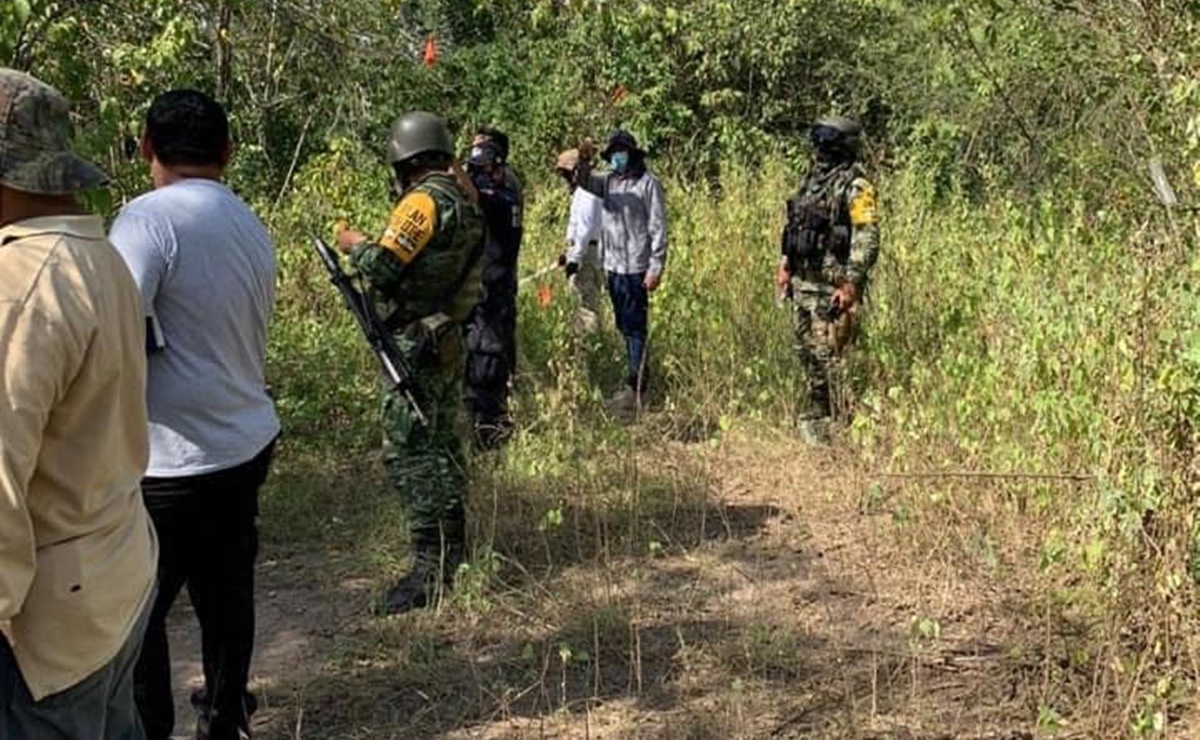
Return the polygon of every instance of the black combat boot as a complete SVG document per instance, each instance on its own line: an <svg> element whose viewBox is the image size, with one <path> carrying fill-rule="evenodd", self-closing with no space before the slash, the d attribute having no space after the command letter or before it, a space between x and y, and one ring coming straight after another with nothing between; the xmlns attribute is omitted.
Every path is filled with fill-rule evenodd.
<svg viewBox="0 0 1200 740"><path fill-rule="evenodd" d="M463 526L461 522L452 522L442 530L446 533L418 531L413 534L413 564L408 574L392 587L386 595L383 606L383 613L387 615L401 614L416 609L421 609L436 603L440 597L452 587L454 576L459 566L464 560Z"/></svg>
<svg viewBox="0 0 1200 740"><path fill-rule="evenodd" d="M513 434L513 424L507 415L499 415L497 416L478 416L475 421L475 449L480 452L485 452L499 449L507 443Z"/></svg>

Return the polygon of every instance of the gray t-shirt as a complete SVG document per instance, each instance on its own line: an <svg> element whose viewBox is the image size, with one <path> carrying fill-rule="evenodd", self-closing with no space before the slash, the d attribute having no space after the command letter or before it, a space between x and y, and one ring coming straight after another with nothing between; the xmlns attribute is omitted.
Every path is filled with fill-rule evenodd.
<svg viewBox="0 0 1200 740"><path fill-rule="evenodd" d="M223 470L249 461L279 434L280 425L265 385L266 332L274 305L276 262L273 244L262 222L237 195L219 182L205 179L186 179L137 197L121 210L111 228L110 239L126 261L139 288L148 320L148 402L150 442L149 477L180 477Z"/></svg>

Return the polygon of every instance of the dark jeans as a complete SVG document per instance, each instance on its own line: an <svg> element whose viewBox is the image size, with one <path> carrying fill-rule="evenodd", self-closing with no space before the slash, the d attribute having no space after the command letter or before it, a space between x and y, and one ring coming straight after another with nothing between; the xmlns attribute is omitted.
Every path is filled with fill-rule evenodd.
<svg viewBox="0 0 1200 740"><path fill-rule="evenodd" d="M625 339L627 359L627 382L630 387L641 391L645 390L648 378L646 359L646 348L648 329L648 293L644 285L645 273L631 274L621 274L609 271L607 281L617 328Z"/></svg>
<svg viewBox="0 0 1200 740"><path fill-rule="evenodd" d="M200 625L205 689L193 702L199 711L198 736L215 740L237 740L239 727L247 731L255 700L246 692L254 637L254 567L258 546L258 490L266 478L274 446L274 441L247 463L212 473L176 478L145 478L142 483L144 499L160 539L158 589L136 673L137 702L149 740L165 740L171 736L175 720L166 617L178 593L185 584Z"/></svg>
<svg viewBox="0 0 1200 740"><path fill-rule="evenodd" d="M150 610L149 603L139 616L128 638L115 657L106 665L74 686L34 702L7 640L0 635L0 740L144 740L145 736L135 705L133 672Z"/></svg>

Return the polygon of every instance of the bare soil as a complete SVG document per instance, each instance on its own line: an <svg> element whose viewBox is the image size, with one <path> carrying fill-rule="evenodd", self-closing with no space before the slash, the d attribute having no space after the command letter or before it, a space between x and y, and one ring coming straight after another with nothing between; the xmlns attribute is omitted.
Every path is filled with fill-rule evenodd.
<svg viewBox="0 0 1200 740"><path fill-rule="evenodd" d="M282 684L312 673L331 647L337 626L349 617L353 608L365 600L368 583L354 580L344 584L348 598L333 598L304 575L304 571L319 567L314 559L297 557L283 563L268 557L259 561L256 589L256 635L254 660L251 673L251 689L259 697L260 707L254 718L255 731L280 725L282 707L276 706L277 689ZM173 684L176 700L175 737L191 737L196 715L189 700L191 693L203 686L200 630L185 591L178 598L168 618Z"/></svg>

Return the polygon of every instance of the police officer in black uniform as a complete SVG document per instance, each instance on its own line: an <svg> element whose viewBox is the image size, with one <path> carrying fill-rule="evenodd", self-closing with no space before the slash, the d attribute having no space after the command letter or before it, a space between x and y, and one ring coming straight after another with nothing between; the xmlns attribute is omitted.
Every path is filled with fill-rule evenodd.
<svg viewBox="0 0 1200 740"><path fill-rule="evenodd" d="M515 339L516 321L517 266L522 233L522 201L519 185L507 168L507 137L494 129L486 129L477 136L468 159L468 172L479 194L479 201L487 226L482 272L483 294L470 319L467 332L468 359L466 377L466 400L474 425L476 446L480 449L495 449L511 434L512 423L508 411L509 382L515 370L516 356Z"/></svg>

